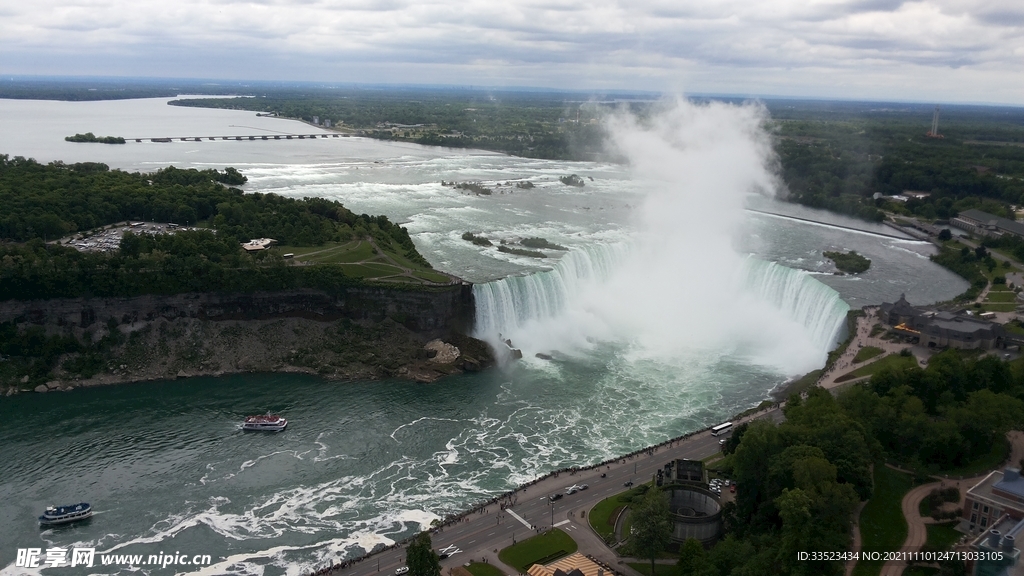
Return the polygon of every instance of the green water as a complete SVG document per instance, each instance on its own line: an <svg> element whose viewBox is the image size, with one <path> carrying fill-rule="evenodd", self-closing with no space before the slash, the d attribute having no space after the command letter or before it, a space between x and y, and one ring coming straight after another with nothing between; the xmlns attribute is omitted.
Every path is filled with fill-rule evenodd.
<svg viewBox="0 0 1024 576"><path fill-rule="evenodd" d="M340 383L299 375L254 375L117 385L65 393L25 394L0 401L0 431L4 472L0 485L0 514L7 520L0 528L0 563L11 575L17 547L97 546L97 552L210 554L222 564L209 573L297 574L328 561L404 537L436 517L464 508L553 469L598 461L706 425L761 399L780 377L722 359L693 357L674 366L627 360L609 350L595 350L570 362L533 362L508 369L446 379L431 386L398 381ZM97 515L81 525L42 530L35 520L46 505L90 501ZM271 410L289 418L288 430L277 434L243 433L238 426L245 415Z"/></svg>

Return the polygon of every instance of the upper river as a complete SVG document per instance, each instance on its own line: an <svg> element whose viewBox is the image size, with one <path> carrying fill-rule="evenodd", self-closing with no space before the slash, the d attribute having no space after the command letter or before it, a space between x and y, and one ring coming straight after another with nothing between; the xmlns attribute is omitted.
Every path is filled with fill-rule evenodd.
<svg viewBox="0 0 1024 576"><path fill-rule="evenodd" d="M67 143L62 138L82 131L130 138L317 133L323 131L301 123L243 112L167 106L167 98L80 103L0 100L0 154L71 163L91 160L129 171L152 171L168 165L202 168L234 166L250 178L244 191L337 199L357 213L383 214L407 227L420 251L436 267L475 283L479 335L493 339L500 332L528 352L521 362L428 385L397 381L335 383L297 375L248 375L145 383L0 398L0 518L0 575L24 573L13 566L17 547L95 546L98 552L212 554L216 563L206 574L301 574L344 556L406 537L431 521L556 468L592 463L714 423L767 399L770 390L795 374L819 366L841 330L847 309L906 296L917 305L947 299L967 289L966 282L929 261L930 244L894 237L891 229L758 196L746 200L749 208L818 221L813 223L747 211L729 249L742 262L716 277L729 291L725 306L705 281L717 268L694 269L686 255L708 249L698 244L673 246L648 264L674 271L666 286L627 298L600 283L638 260L630 248L644 232L639 212L650 186L617 164L522 159L478 150L457 150L353 138L280 141L208 141L112 145ZM536 235L571 249L543 261L505 254L461 240L467 230L511 241ZM47 505L89 501L98 512L88 523L41 531L35 519ZM282 435L244 435L238 427L245 414L279 411L291 421ZM822 250L855 250L873 260L862 276L837 276ZM672 221L683 230L709 231L717 224L713 215L682 212ZM479 180L498 189L490 196L469 195L440 182ZM621 336L608 332L629 316L670 316L672 325L637 321ZM557 179L572 173L585 178L584 188L565 186ZM536 184L531 190L498 185L521 178ZM555 362L533 357L539 351L555 353ZM43 569L35 572L72 573L71 569ZM172 573L145 567L141 573Z"/></svg>

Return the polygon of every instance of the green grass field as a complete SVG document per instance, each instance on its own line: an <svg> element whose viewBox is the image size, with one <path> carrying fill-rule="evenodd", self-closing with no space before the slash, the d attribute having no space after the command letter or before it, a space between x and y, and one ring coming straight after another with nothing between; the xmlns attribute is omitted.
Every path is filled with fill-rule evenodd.
<svg viewBox="0 0 1024 576"><path fill-rule="evenodd" d="M877 462L874 466L874 494L864 507L860 516L860 530L863 549L883 551L890 550L895 551L903 544L907 535L907 524L901 509L902 497L912 488L912 478L908 475L893 470ZM859 561L854 571L854 576L871 576L879 574L884 562L871 562Z"/></svg>
<svg viewBox="0 0 1024 576"><path fill-rule="evenodd" d="M490 564L475 562L471 562L470 564L464 567L474 576L506 576L502 570Z"/></svg>
<svg viewBox="0 0 1024 576"><path fill-rule="evenodd" d="M916 360L912 357L905 357L898 354L892 354L887 356L859 368L837 379L837 382L845 381L864 376L870 376L885 368L890 368L899 369L917 366Z"/></svg>
<svg viewBox="0 0 1024 576"><path fill-rule="evenodd" d="M530 566L536 563L548 563L577 551L578 547L575 541L567 534L561 530L556 528L530 538L499 551L499 559L504 563L515 568L524 574Z"/></svg>
<svg viewBox="0 0 1024 576"><path fill-rule="evenodd" d="M982 303L981 309L986 312L1012 312L1016 310L1016 302L1002 303L990 303L987 301Z"/></svg>
<svg viewBox="0 0 1024 576"><path fill-rule="evenodd" d="M606 498L593 507L589 513L589 521L592 528L606 540L613 536L615 521L620 510L626 507L634 495L638 494L639 485L630 489ZM721 457L720 453L714 455L714 457Z"/></svg>
<svg viewBox="0 0 1024 576"><path fill-rule="evenodd" d="M863 362L884 353L882 349L872 346L865 346L859 350L854 358L854 363L858 363Z"/></svg>
<svg viewBox="0 0 1024 576"><path fill-rule="evenodd" d="M448 276L424 267L411 261L402 254L392 252L380 253L369 240L355 240L347 242L333 242L314 247L279 246L272 249L274 253L280 255L292 253L295 262L306 264L340 264L345 274L352 277L361 279L415 283L447 284L450 280Z"/></svg>
<svg viewBox="0 0 1024 576"><path fill-rule="evenodd" d="M600 502L592 508L589 514L589 521L592 528L606 541L613 536L615 520L621 509L625 508L626 504L618 499L620 495L616 495L605 499Z"/></svg>
<svg viewBox="0 0 1024 576"><path fill-rule="evenodd" d="M927 525L927 547L934 550L941 551L949 550L963 535L954 529L957 523L957 521L948 523Z"/></svg>

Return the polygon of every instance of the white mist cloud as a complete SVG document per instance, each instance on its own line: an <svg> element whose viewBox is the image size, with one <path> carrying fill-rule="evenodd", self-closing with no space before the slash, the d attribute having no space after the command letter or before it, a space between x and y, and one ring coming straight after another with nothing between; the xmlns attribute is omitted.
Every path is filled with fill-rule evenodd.
<svg viewBox="0 0 1024 576"><path fill-rule="evenodd" d="M608 121L611 144L628 160L633 178L647 192L634 223L635 241L611 256L605 251L571 254L556 270L536 279L503 281L501 285L515 284L515 290L494 297L516 312L480 328L496 328L527 353L586 348L596 341L613 341L630 347L632 354L670 361L697 353L745 358L789 374L803 373L821 365L847 309L835 292L803 273L754 260L734 250L738 236L744 234L744 204L750 193L774 194L777 187L771 139L764 126L768 114L761 105L694 104L679 99L643 123L624 113ZM486 316L492 302L477 298ZM590 272L597 264L611 267L602 273Z"/></svg>

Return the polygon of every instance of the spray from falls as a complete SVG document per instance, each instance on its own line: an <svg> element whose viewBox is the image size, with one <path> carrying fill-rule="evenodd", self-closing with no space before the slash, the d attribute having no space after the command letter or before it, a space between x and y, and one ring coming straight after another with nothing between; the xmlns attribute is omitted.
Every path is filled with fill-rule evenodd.
<svg viewBox="0 0 1024 576"><path fill-rule="evenodd" d="M648 191L633 223L634 240L628 244L592 246L569 252L553 270L476 285L477 335L501 346L498 338L509 338L528 355L555 350L570 352L592 346L595 341L627 344L631 353L670 362L673 357L697 351L739 358L794 375L820 366L842 326L848 308L835 291L802 272L737 253L733 241L744 233L744 200L750 193L773 193L777 186L771 140L763 126L768 116L759 105L693 104L679 100L642 125L630 115L618 115L607 123L612 142L629 161L633 177Z"/></svg>

